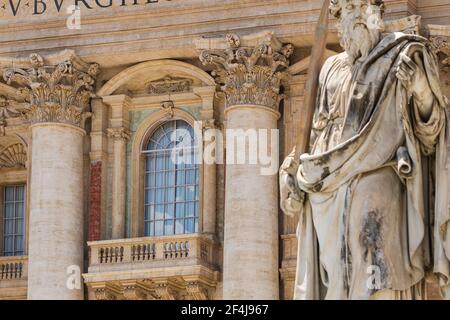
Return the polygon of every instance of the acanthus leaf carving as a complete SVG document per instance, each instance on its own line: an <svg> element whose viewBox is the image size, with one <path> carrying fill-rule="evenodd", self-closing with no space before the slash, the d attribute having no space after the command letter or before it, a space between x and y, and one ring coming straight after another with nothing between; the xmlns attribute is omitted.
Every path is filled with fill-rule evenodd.
<svg viewBox="0 0 450 320"><path fill-rule="evenodd" d="M108 136L109 137L118 140L123 140L128 141L130 138L130 133L126 128L122 127L117 127L119 128L110 128L107 130Z"/></svg>
<svg viewBox="0 0 450 320"><path fill-rule="evenodd" d="M271 45L264 43L254 47L243 47L238 36L234 34L226 35L226 39L228 47L224 50L203 50L200 55L201 62L205 65L213 68L212 74L215 78L217 83L225 94L227 107L235 105L246 105L248 104L266 106L277 110L279 103L284 96L280 93L280 88L284 79L287 75L286 70L289 65L289 58L292 54L294 48L292 44L286 44L277 50Z"/></svg>
<svg viewBox="0 0 450 320"><path fill-rule="evenodd" d="M62 62L54 66L45 66L44 60L40 55L33 53L29 58L31 68L10 68L4 71L3 77L8 85L16 85L30 107L25 112L25 116L31 123L50 122L66 123L82 127L86 118L91 114L87 111L90 99L93 95L95 78L99 71L99 64L85 64L83 68L80 68L80 63L76 63L69 59Z"/></svg>
<svg viewBox="0 0 450 320"><path fill-rule="evenodd" d="M430 36L430 41L433 47L436 54L441 53L445 55L446 57L442 62L442 64L446 66L450 66L450 39L446 37L442 36L432 36L431 38Z"/></svg>

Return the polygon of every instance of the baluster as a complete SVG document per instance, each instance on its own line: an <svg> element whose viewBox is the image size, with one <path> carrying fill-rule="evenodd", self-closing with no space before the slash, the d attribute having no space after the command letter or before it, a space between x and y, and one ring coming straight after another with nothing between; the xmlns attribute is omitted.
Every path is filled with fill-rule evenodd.
<svg viewBox="0 0 450 320"><path fill-rule="evenodd" d="M156 245L154 242L152 245L152 259L154 260L156 257Z"/></svg>
<svg viewBox="0 0 450 320"><path fill-rule="evenodd" d="M142 246L142 260L145 261L146 259L147 247L144 243Z"/></svg>
<svg viewBox="0 0 450 320"><path fill-rule="evenodd" d="M101 247L98 251L98 258L101 265L103 262L104 249L102 248Z"/></svg>
<svg viewBox="0 0 450 320"><path fill-rule="evenodd" d="M142 260L142 247L140 243L138 246L138 261Z"/></svg>
<svg viewBox="0 0 450 320"><path fill-rule="evenodd" d="M187 240L185 243L185 257L188 257L189 253L189 243Z"/></svg>
<svg viewBox="0 0 450 320"><path fill-rule="evenodd" d="M180 258L183 258L184 252L185 251L184 244L182 241L180 244Z"/></svg>

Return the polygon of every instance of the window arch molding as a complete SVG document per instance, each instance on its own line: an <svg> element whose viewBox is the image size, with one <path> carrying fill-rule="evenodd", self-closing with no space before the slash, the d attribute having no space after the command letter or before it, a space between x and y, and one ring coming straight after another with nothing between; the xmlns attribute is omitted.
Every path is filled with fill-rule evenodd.
<svg viewBox="0 0 450 320"><path fill-rule="evenodd" d="M145 164L146 155L142 152L146 147L146 145L153 134L161 125L168 121L183 120L194 128L195 118L185 111L178 109L173 109L174 113L172 117L167 115L164 110L157 111L148 116L139 126L134 135L132 142L132 178L130 191L132 196L131 211L131 237L142 237L144 234L144 190ZM199 163L199 182L198 231L200 234L202 232L203 210L203 165ZM198 141L198 149L203 148L202 141Z"/></svg>

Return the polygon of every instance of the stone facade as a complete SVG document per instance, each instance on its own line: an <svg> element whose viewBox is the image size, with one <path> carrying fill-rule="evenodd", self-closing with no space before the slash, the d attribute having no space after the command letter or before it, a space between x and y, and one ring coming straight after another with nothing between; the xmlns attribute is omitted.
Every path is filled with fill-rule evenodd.
<svg viewBox="0 0 450 320"><path fill-rule="evenodd" d="M277 175L260 175L261 165L204 164L198 164L198 232L182 232L171 235L150 235L144 225L147 187L146 146L156 129L170 121L184 121L205 135L211 130L226 137L226 129L279 129L279 149L268 155L283 159L299 139L306 139L305 125L297 121L303 110L311 47L321 2L312 0L168 1L126 6L97 7L87 0L92 9L81 6L81 29L67 28L66 4L59 10L50 3L43 14L33 15L32 8L25 7L0 9L0 185L0 254L4 251L4 188L13 185L25 185L24 216L24 254L19 256L0 256L0 299L291 299L295 274L297 243L295 235L297 221L279 213ZM421 34L429 38L440 61L442 89L450 98L450 1L415 0L386 0L386 30ZM326 57L341 52L334 23L330 23ZM212 144L212 140L199 143L199 149L207 150ZM228 149L215 150L226 157ZM431 287L430 298L439 298Z"/></svg>

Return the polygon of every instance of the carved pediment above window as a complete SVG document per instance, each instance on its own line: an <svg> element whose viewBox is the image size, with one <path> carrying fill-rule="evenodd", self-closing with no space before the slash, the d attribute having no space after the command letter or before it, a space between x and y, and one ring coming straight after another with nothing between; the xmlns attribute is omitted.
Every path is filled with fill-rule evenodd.
<svg viewBox="0 0 450 320"><path fill-rule="evenodd" d="M17 143L4 148L0 152L0 168L25 168L26 164L27 158L26 150L23 144Z"/></svg>
<svg viewBox="0 0 450 320"><path fill-rule="evenodd" d="M154 81L150 82L147 86L148 86L148 93L152 95L161 95L177 93L188 92L191 90L192 83L193 81L191 79L166 76L164 78Z"/></svg>

